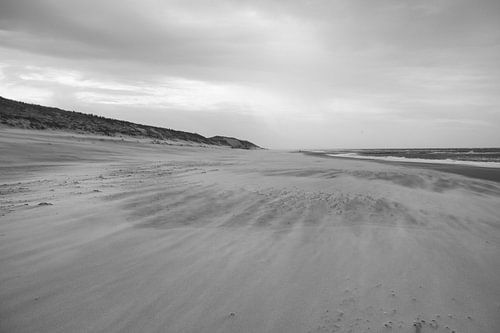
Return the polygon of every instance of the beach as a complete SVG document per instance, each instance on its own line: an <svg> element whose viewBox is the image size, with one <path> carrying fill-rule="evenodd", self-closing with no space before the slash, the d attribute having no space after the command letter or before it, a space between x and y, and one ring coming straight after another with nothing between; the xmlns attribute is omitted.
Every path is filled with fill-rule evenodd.
<svg viewBox="0 0 500 333"><path fill-rule="evenodd" d="M446 161L448 163L442 163L443 161L435 161L431 164L429 161L421 162L417 159L405 161L405 159L393 160L363 158L363 159L383 164L404 166L405 167L427 169L456 174L465 176L470 178L474 178L492 181L496 182L500 182L500 167L490 167L488 162L480 164L480 166L475 166L467 164L467 161L453 161L453 163ZM308 151L299 151L306 155L312 155L317 157L341 159L354 160L358 159L358 157L348 157L330 154L324 152Z"/></svg>
<svg viewBox="0 0 500 333"><path fill-rule="evenodd" d="M244 150L176 144L154 144L146 139L118 138L59 132L0 128L0 332L492 332L500 332L500 182L475 176L471 167L465 175L436 168L317 156L269 150Z"/></svg>

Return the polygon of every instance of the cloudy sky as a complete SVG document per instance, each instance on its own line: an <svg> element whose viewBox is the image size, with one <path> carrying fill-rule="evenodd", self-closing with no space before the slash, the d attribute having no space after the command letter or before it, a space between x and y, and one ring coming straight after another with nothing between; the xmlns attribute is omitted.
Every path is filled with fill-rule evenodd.
<svg viewBox="0 0 500 333"><path fill-rule="evenodd" d="M500 146L500 1L444 0L345 0L177 1L155 0L130 1L122 0L0 0L0 95L8 98L199 133L206 136L225 135L248 139L260 145L272 148L336 148L483 146Z"/></svg>

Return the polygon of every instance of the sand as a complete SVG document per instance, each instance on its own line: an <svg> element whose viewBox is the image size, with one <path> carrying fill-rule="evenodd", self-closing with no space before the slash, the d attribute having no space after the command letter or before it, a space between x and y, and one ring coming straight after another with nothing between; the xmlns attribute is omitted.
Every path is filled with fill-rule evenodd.
<svg viewBox="0 0 500 333"><path fill-rule="evenodd" d="M500 183L432 170L346 159L330 159L277 151L252 151L153 144L129 139L112 139L53 132L0 129L0 332L493 332L500 332Z"/></svg>

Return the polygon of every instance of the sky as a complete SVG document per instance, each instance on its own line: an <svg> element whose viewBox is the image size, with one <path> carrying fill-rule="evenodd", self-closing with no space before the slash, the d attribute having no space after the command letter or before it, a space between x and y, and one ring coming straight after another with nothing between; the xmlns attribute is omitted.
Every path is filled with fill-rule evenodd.
<svg viewBox="0 0 500 333"><path fill-rule="evenodd" d="M154 0L131 1L127 0L2 0L0 4L0 96L12 99L197 133L207 136L222 135L246 139L266 148L286 149L424 147L500 147L500 1L496 0L341 0L270 0L240 1L182 0L178 1Z"/></svg>

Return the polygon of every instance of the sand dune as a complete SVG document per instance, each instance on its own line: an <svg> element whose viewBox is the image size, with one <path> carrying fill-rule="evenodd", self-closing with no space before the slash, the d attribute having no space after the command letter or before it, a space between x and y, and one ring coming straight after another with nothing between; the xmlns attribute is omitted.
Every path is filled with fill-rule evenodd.
<svg viewBox="0 0 500 333"><path fill-rule="evenodd" d="M182 147L113 140L58 133L0 129L0 332L463 332L500 332L500 184L432 170L374 163L369 161L331 159L272 151L240 151L218 148Z"/></svg>

